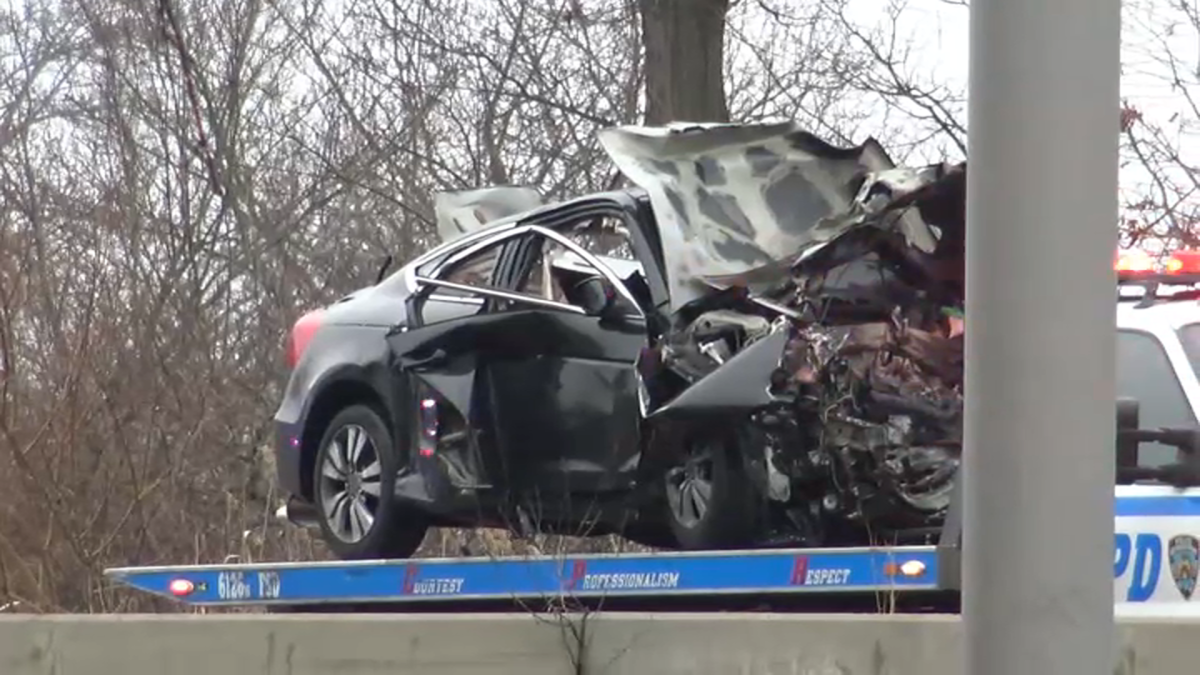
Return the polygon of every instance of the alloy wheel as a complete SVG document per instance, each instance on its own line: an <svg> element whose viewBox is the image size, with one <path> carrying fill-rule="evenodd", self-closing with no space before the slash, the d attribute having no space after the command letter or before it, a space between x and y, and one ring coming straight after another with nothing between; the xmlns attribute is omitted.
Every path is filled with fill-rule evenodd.
<svg viewBox="0 0 1200 675"><path fill-rule="evenodd" d="M685 461L683 465L672 469L667 473L666 488L668 502L674 516L680 524L686 527L692 527L706 517L712 497L714 465L713 458L713 447L707 444L695 448Z"/></svg>
<svg viewBox="0 0 1200 675"><path fill-rule="evenodd" d="M347 543L358 543L372 531L381 502L382 463L375 442L362 426L350 424L340 428L324 449L320 473L320 499L322 511L330 530L340 540Z"/></svg>

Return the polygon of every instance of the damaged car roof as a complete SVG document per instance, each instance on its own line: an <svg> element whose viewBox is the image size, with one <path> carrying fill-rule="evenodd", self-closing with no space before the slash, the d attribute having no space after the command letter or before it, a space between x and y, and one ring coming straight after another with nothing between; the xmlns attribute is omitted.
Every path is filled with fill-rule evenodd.
<svg viewBox="0 0 1200 675"><path fill-rule="evenodd" d="M449 242L487 226L497 224L501 221L536 209L544 204L542 196L533 188L517 186L490 186L471 190L439 192L435 194L435 212L438 235L443 242Z"/></svg>
<svg viewBox="0 0 1200 675"><path fill-rule="evenodd" d="M944 163L914 169L897 166L878 142L870 138L857 146L837 147L787 121L747 124L703 124L679 123L658 127L629 125L600 130L598 140L615 165L651 203L662 248L670 302L675 309L711 291L713 285L724 286L757 277L758 281L787 274L788 267L850 230L867 224L900 229L909 245L928 254L934 251L942 232L922 219L922 209L912 208L909 197L942 180L953 169ZM547 207L539 194L531 188L498 186L466 191L439 193L436 197L438 231L445 242L488 225L517 219Z"/></svg>
<svg viewBox="0 0 1200 675"><path fill-rule="evenodd" d="M932 173L898 168L874 138L854 147L836 147L788 121L756 124L676 124L663 127L623 126L600 131L600 143L623 174L648 193L662 239L672 304L675 308L709 291L706 278L735 276L794 257L808 248L831 240L862 222L862 216L885 205L871 201L879 192L873 185L887 184L889 197L908 192L928 182ZM911 244L927 252L936 246L936 236L915 213L903 215L902 229Z"/></svg>

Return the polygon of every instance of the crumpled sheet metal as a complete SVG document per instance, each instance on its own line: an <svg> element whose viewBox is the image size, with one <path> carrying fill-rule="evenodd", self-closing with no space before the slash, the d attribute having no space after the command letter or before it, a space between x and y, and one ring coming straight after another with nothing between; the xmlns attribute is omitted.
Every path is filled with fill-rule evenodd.
<svg viewBox="0 0 1200 675"><path fill-rule="evenodd" d="M799 383L818 383L835 363L844 363L856 381L865 383L874 394L906 400L948 422L946 431L949 438L960 435L964 355L962 334L951 336L935 330L926 330L909 326L901 320L830 328L811 327L799 331L790 343L784 361L784 366Z"/></svg>
<svg viewBox="0 0 1200 675"><path fill-rule="evenodd" d="M909 198L916 195L922 190L942 179L952 168L947 164L934 164L916 168L898 167L869 174L854 199L846 210L829 218L819 225L819 229L832 235L820 240L826 241L855 227L867 224L889 212L896 211L898 216L896 224L910 245L926 253L932 252L937 244L937 236L923 220L919 212L913 209L899 210L909 204Z"/></svg>
<svg viewBox="0 0 1200 675"><path fill-rule="evenodd" d="M672 304L676 308L710 291L701 277L737 274L789 257L807 246L837 236L839 224L828 227L821 221L849 209L865 174L895 168L880 144L871 139L858 147L836 148L790 122L740 125L704 124L677 124L664 127L621 126L600 131L599 141L620 171L649 194L662 240Z"/></svg>
<svg viewBox="0 0 1200 675"><path fill-rule="evenodd" d="M933 332L895 323L880 323L857 324L849 328L838 352L840 357L852 359L852 369L857 365L856 374L863 378L867 375L869 366L858 357L866 356L874 360L907 361L914 369L908 374L925 382L935 379L949 387L961 387L964 363L962 336L950 337Z"/></svg>
<svg viewBox="0 0 1200 675"><path fill-rule="evenodd" d="M951 165L943 163L916 168L899 167L869 174L846 209L822 218L813 228L810 244L773 262L732 275L705 275L704 282L716 288L739 286L754 288L774 285L791 276L799 269L811 265L814 256L839 237L857 228L872 227L887 231L898 231L909 246L927 254L939 249L944 242L943 226L927 222L922 214L930 204L926 198L938 199L937 189L966 169L964 165ZM941 211L957 208L961 222L962 203L945 204L938 202ZM958 223L944 223L954 229Z"/></svg>
<svg viewBox="0 0 1200 675"><path fill-rule="evenodd" d="M486 225L529 211L545 204L542 196L533 188L514 186L495 186L469 190L439 192L435 194L435 211L438 234L443 243L448 242L475 231Z"/></svg>

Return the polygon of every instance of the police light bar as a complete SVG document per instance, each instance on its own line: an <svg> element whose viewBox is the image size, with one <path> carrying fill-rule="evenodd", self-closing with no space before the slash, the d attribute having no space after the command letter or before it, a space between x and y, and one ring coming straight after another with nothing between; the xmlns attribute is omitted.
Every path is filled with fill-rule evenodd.
<svg viewBox="0 0 1200 675"><path fill-rule="evenodd" d="M1128 275L1149 274L1158 271L1156 261L1146 252L1139 250L1135 250L1117 254L1114 265L1115 269L1121 277Z"/></svg>
<svg viewBox="0 0 1200 675"><path fill-rule="evenodd" d="M1182 250L1176 252L1169 257L1165 264L1165 271L1169 274L1200 274L1200 251L1192 250Z"/></svg>
<svg viewBox="0 0 1200 675"><path fill-rule="evenodd" d="M1132 250L1118 254L1114 262L1114 268L1117 272L1119 281L1126 282L1150 282L1188 284L1200 283L1200 250L1184 249L1173 252L1166 256L1154 256L1142 250Z"/></svg>

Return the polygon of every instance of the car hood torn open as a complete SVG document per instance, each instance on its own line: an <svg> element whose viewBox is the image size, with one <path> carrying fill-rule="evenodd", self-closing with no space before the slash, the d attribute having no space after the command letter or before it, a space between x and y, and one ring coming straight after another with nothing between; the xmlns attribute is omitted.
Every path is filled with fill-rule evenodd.
<svg viewBox="0 0 1200 675"><path fill-rule="evenodd" d="M905 208L914 201L914 195L943 180L953 167L938 164L918 169L897 168L882 147L873 138L855 147L836 147L788 122L749 125L681 124L659 127L624 126L600 131L600 142L620 171L649 195L662 243L673 306L680 306L705 293L706 278L745 275L803 257L858 226L897 227L910 247L929 254L936 249L941 235L940 227L927 222L921 212Z"/></svg>

